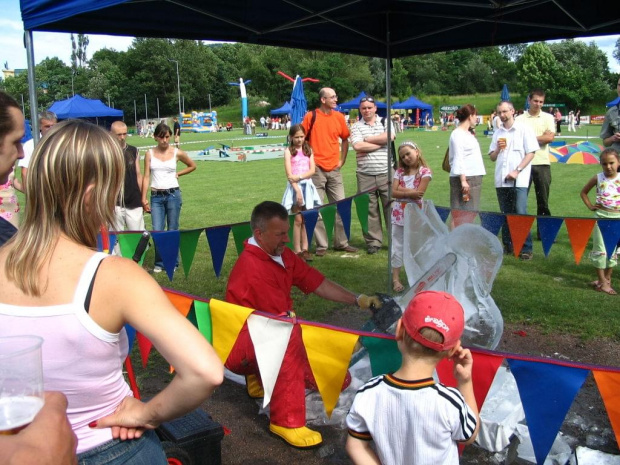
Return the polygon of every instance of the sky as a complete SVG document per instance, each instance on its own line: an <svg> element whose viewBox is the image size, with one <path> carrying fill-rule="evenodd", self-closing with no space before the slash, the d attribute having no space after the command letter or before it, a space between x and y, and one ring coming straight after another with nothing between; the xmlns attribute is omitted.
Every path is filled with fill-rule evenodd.
<svg viewBox="0 0 620 465"><path fill-rule="evenodd" d="M26 52L23 43L23 25L19 8L19 0L0 0L0 10L3 14L0 23L0 65L4 70L4 63L8 62L9 69L22 68L27 68ZM70 65L71 46L70 34L34 32L33 37L35 62L38 63L47 57L58 57L68 65ZM88 59L96 51L102 48L114 49L118 51L124 51L131 45L133 38L129 37L109 36L88 34L89 42L87 49ZM586 42L595 41L601 50L607 54L611 72L620 73L620 63L612 55L616 42L620 35L594 37L578 39Z"/></svg>

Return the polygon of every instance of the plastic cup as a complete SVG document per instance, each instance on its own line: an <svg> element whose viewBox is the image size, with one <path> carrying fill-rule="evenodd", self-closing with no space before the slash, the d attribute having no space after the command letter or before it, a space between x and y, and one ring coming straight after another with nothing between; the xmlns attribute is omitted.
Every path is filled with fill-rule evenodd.
<svg viewBox="0 0 620 465"><path fill-rule="evenodd" d="M43 376L41 355L42 337L30 336L16 336L0 338L0 435L9 435L16 434L30 423L43 405Z"/></svg>
<svg viewBox="0 0 620 465"><path fill-rule="evenodd" d="M503 143L504 147L506 144L506 138L498 138L498 142Z"/></svg>

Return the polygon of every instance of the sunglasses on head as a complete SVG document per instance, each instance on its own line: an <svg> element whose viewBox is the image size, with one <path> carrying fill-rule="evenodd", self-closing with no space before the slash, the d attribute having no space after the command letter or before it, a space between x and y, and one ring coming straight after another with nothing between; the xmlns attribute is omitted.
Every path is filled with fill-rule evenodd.
<svg viewBox="0 0 620 465"><path fill-rule="evenodd" d="M364 97L360 99L360 103L367 102L374 103L375 101L373 97Z"/></svg>

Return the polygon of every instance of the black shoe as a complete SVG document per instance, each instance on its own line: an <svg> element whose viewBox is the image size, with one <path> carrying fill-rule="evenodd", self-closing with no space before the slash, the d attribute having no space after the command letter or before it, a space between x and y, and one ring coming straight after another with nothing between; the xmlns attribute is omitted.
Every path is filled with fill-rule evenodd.
<svg viewBox="0 0 620 465"><path fill-rule="evenodd" d="M531 252L522 252L519 256L520 260L525 261L529 261L533 259L533 253Z"/></svg>
<svg viewBox="0 0 620 465"><path fill-rule="evenodd" d="M369 246L367 249L367 253L370 255L375 254L380 250L380 247L376 246Z"/></svg>

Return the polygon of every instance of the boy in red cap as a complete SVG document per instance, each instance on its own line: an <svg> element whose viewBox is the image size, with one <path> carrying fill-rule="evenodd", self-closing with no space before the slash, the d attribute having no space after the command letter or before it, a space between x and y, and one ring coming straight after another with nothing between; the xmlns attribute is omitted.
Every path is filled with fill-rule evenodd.
<svg viewBox="0 0 620 465"><path fill-rule="evenodd" d="M349 433L346 449L354 464L413 464L418 465L459 464L458 443L466 445L474 441L478 432L478 411L473 391L472 376L473 359L469 350L461 347L460 338L464 328L464 309L453 296L444 292L424 291L416 295L408 305L396 328L396 340L402 356L402 365L395 373L377 376L368 381L357 393L346 420ZM454 362L454 373L459 388L450 388L434 381L433 373L438 363L446 357ZM371 441L375 442L375 451L371 446Z"/></svg>

